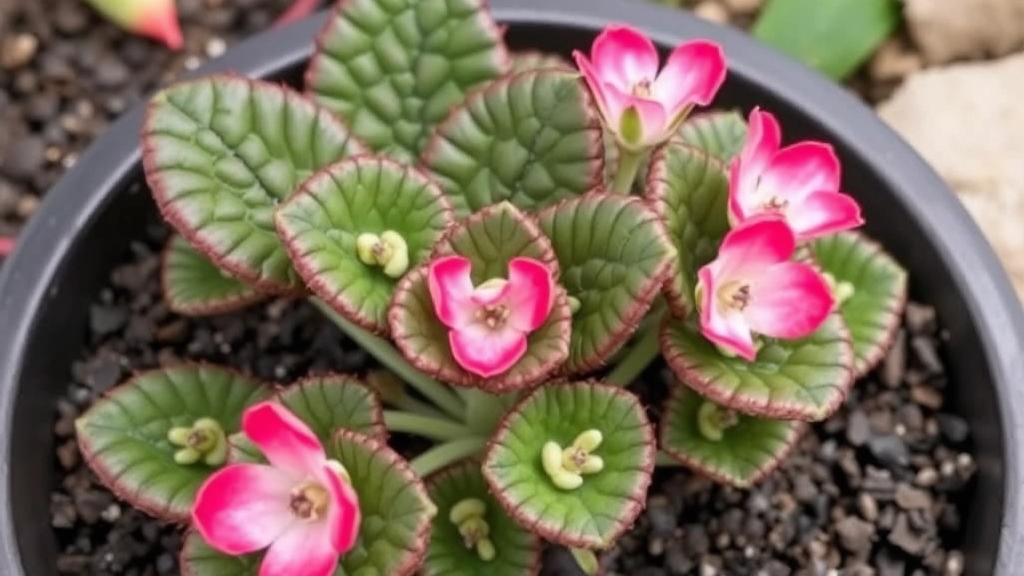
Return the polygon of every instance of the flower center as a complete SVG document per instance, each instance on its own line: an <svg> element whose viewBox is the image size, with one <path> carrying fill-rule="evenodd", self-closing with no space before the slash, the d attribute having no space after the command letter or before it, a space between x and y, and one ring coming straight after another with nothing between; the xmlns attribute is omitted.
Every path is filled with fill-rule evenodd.
<svg viewBox="0 0 1024 576"><path fill-rule="evenodd" d="M631 89L632 95L639 97L646 98L651 97L651 81L648 79L642 79L634 84Z"/></svg>
<svg viewBox="0 0 1024 576"><path fill-rule="evenodd" d="M749 303L750 299L750 285L739 281L735 281L724 284L718 292L718 302L721 307L728 310L732 310L743 311Z"/></svg>
<svg viewBox="0 0 1024 576"><path fill-rule="evenodd" d="M495 304L481 307L477 309L475 314L477 319L481 321L493 330L504 326L504 325L510 314L510 310L506 304Z"/></svg>
<svg viewBox="0 0 1024 576"><path fill-rule="evenodd" d="M292 511L299 519L312 522L323 518L328 508L330 497L328 491L322 486L315 483L307 483L299 486L292 491L290 499L290 507Z"/></svg>
<svg viewBox="0 0 1024 576"><path fill-rule="evenodd" d="M777 196L773 195L766 201L762 204L763 210L770 212L782 212L788 207L788 201Z"/></svg>

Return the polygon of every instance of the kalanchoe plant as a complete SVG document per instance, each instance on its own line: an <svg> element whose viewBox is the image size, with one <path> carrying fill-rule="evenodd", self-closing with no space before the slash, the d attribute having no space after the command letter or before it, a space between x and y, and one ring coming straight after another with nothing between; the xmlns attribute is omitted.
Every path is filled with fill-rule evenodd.
<svg viewBox="0 0 1024 576"><path fill-rule="evenodd" d="M79 441L87 461L118 495L150 514L190 526L181 555L183 570L193 576L363 575L537 575L543 542L566 546L587 572L640 515L655 465L686 465L723 482L746 487L773 470L809 422L826 418L840 405L855 378L877 364L892 338L906 291L905 273L882 249L852 229L863 222L854 198L841 193L838 155L824 142L800 142L783 147L779 125L767 111L689 113L712 101L726 74L722 50L700 39L675 47L661 70L655 45L638 30L614 24L597 37L588 57L576 52L577 72L556 55L510 54L481 0L341 0L319 38L305 78L305 92L232 76L211 76L171 86L151 100L143 134L145 175L161 212L176 231L165 253L162 278L169 308L186 316L232 311L274 297L308 298L383 367L358 376L322 374L276 389L221 367L188 364L141 374L93 406L78 422ZM661 356L672 371L671 383L640 377ZM636 389L667 399L654 424ZM417 435L433 443L388 443L388 431Z"/></svg>

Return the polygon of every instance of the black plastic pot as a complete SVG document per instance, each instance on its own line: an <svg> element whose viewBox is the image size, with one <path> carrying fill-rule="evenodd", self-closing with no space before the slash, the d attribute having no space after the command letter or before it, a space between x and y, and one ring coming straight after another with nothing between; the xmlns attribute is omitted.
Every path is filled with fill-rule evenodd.
<svg viewBox="0 0 1024 576"><path fill-rule="evenodd" d="M632 0L491 0L498 19L509 26L508 37L514 47L561 51L588 45L594 33L609 21L629 21L666 46L691 37L709 37L724 45L732 70L718 103L725 106L763 106L778 114L790 138L818 137L836 144L845 165L845 188L860 198L870 231L909 268L913 297L936 306L949 335L946 351L952 388L950 402L971 421L979 470L975 500L969 503L965 547L968 575L1019 576L1024 573L1024 457L1016 450L1024 441L1024 315L992 250L956 199L922 160L869 110L837 86L736 32L696 20L688 15ZM139 215L154 208L142 185L139 140L142 112L138 107L114 125L49 194L0 275L0 573L6 576L55 576L54 542L48 519L48 497L53 482L52 433L55 400L68 379L70 363L80 348L90 300L143 219ZM296 80L312 49L312 38L324 21L321 15L281 31L271 32L237 47L202 71L231 70L255 77Z"/></svg>

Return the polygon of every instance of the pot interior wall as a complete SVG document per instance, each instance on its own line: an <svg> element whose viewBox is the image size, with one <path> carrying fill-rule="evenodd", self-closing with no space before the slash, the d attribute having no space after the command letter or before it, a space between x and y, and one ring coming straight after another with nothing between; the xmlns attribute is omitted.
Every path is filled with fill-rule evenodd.
<svg viewBox="0 0 1024 576"><path fill-rule="evenodd" d="M864 160L851 154L849 148L814 124L778 94L767 94L734 73L720 95L719 106L748 108L758 104L779 115L788 139L815 137L834 142L844 162L844 187L861 200L868 223L867 231L882 242L909 270L913 298L935 305L949 336L946 349L952 382L950 404L969 419L974 436L979 473L964 542L969 574L992 574L999 534L1003 495L1003 446L996 395L978 332L962 294L956 292L947 264L904 205L895 201L883 175L872 170ZM132 237L132 227L143 221L139 211L154 209L146 191L140 187L141 171L137 169L120 183L120 192L111 198L108 208L92 222L83 236L74 239L73 255L62 263L49 287L49 300L36 316L27 349L17 401L10 476L15 497L11 503L16 521L17 536L26 576L56 576L53 538L48 521L49 493L54 481L52 434L55 399L69 380L70 364L79 352L89 305L114 264ZM567 53L573 47L588 46L593 36L590 31L516 25L508 31L511 45ZM298 80L302 66L292 66L274 79Z"/></svg>

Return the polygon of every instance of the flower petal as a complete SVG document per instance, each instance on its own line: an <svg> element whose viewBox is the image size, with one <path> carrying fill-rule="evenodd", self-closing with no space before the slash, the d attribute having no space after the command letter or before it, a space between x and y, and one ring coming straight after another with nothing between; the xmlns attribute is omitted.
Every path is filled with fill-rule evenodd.
<svg viewBox="0 0 1024 576"><path fill-rule="evenodd" d="M527 347L526 335L517 330L509 323L501 329L495 330L481 324L472 324L459 330L451 330L448 336L455 360L466 370L482 377L487 378L501 374L507 371L525 354Z"/></svg>
<svg viewBox="0 0 1024 576"><path fill-rule="evenodd" d="M268 550L260 565L259 576L331 576L337 567L339 556L332 543L330 526L325 522L301 522L296 524L273 543Z"/></svg>
<svg viewBox="0 0 1024 576"><path fill-rule="evenodd" d="M749 116L747 136L742 150L730 165L729 185L730 189L729 203L730 215L735 222L740 222L760 211L760 205L763 201L758 192L760 178L781 146L781 131L778 123L773 115L754 107Z"/></svg>
<svg viewBox="0 0 1024 576"><path fill-rule="evenodd" d="M621 109L612 109L609 104L603 86L604 83L588 58L577 50L573 52L573 57L598 106L600 114L604 119L606 125L611 126L617 125L622 113Z"/></svg>
<svg viewBox="0 0 1024 576"><path fill-rule="evenodd" d="M715 293L720 286L714 276L710 265L702 267L698 272L699 286L702 292L702 298L700 316L701 333L710 341L737 354L750 361L755 360L757 352L753 340L750 329L742 313L738 311L723 314L717 305Z"/></svg>
<svg viewBox="0 0 1024 576"><path fill-rule="evenodd" d="M770 214L748 220L727 233L720 247L718 256L720 281L736 279L746 274L760 274L766 267L789 259L795 250L796 240L793 232L783 219L776 215Z"/></svg>
<svg viewBox="0 0 1024 576"><path fill-rule="evenodd" d="M804 141L782 149L772 159L766 171L762 174L758 187L764 196L777 196L782 199L786 199L793 203L798 202L815 191L837 191L840 184L840 163L831 146L822 142Z"/></svg>
<svg viewBox="0 0 1024 576"><path fill-rule="evenodd" d="M625 111L627 108L634 107L639 115L641 132L639 141L630 143L634 146L648 146L659 143L667 139L671 134L667 133L667 118L665 110L660 103L653 100L636 97L621 91L611 84L605 84L605 93L612 109ZM620 115L620 123L608 126L617 135L621 135L621 113Z"/></svg>
<svg viewBox="0 0 1024 576"><path fill-rule="evenodd" d="M649 38L632 27L621 25L613 25L605 28L595 40L592 47L592 57L594 68L603 82L612 84L621 91L630 92L635 84L642 81L653 82L657 76L659 64L659 56L653 43Z"/></svg>
<svg viewBox="0 0 1024 576"><path fill-rule="evenodd" d="M274 402L262 402L247 409L243 416L242 428L246 435L262 452L273 466L300 478L318 475L326 460L325 452L320 441L308 426L283 406Z"/></svg>
<svg viewBox="0 0 1024 576"><path fill-rule="evenodd" d="M472 264L467 258L456 255L436 258L428 266L428 286L435 311L441 322L450 328L461 328L472 321L475 308L472 303L473 285L471 277Z"/></svg>
<svg viewBox="0 0 1024 576"><path fill-rule="evenodd" d="M361 512L358 497L353 488L348 482L342 480L335 471L328 466L324 466L324 483L330 492L331 500L327 520L330 530L330 541L336 553L344 554L351 550L356 542L361 521Z"/></svg>
<svg viewBox="0 0 1024 576"><path fill-rule="evenodd" d="M217 471L205 481L197 493L192 512L193 524L206 542L216 549L227 554L238 555L262 549L269 545L297 521L290 508L290 491L294 488L296 479L283 471L268 465L246 464L234 464Z"/></svg>
<svg viewBox="0 0 1024 576"><path fill-rule="evenodd" d="M669 117L674 118L686 107L695 104L704 106L710 103L725 79L727 70L724 54L721 47L716 43L702 40L684 43L676 47L670 55L665 66L652 86L652 94L665 108Z"/></svg>
<svg viewBox="0 0 1024 576"><path fill-rule="evenodd" d="M797 262L782 262L769 268L752 283L750 301L743 313L752 330L758 333L777 338L802 338L814 332L823 322L834 306L834 298L824 278L809 265Z"/></svg>
<svg viewBox="0 0 1024 576"><path fill-rule="evenodd" d="M555 283L550 270L542 263L531 258L519 257L509 261L509 290L507 302L510 308L510 316L508 320L518 331L528 333L540 328L548 318L554 305L555 295Z"/></svg>
<svg viewBox="0 0 1024 576"><path fill-rule="evenodd" d="M786 219L797 235L799 239L803 240L823 236L858 227L864 223L859 204L850 196L839 192L823 191L810 193L801 203L790 208L786 213Z"/></svg>

